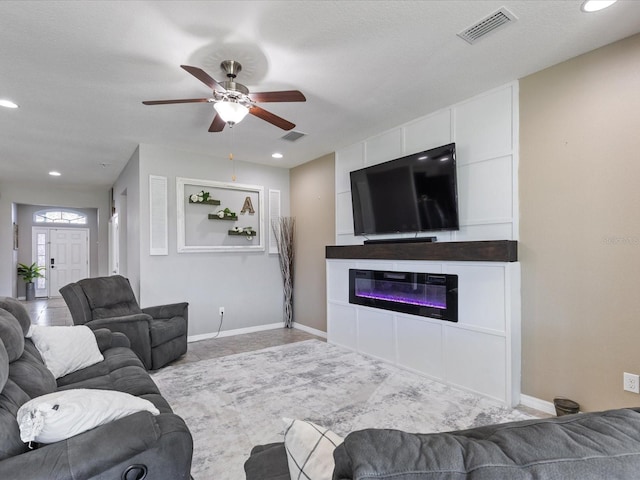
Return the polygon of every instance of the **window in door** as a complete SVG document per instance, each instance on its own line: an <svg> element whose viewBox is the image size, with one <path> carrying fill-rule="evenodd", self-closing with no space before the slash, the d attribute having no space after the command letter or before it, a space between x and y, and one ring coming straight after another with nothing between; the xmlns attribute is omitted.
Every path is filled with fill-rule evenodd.
<svg viewBox="0 0 640 480"><path fill-rule="evenodd" d="M87 224L87 216L83 213L70 210L56 210L42 210L34 213L34 223L45 223L68 224Z"/></svg>

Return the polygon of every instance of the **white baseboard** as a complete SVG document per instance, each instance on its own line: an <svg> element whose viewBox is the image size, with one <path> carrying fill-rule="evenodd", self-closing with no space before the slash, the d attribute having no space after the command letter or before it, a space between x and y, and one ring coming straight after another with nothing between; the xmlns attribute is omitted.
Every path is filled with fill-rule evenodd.
<svg viewBox="0 0 640 480"><path fill-rule="evenodd" d="M293 324L293 328L301 330L311 334L322 338L327 339L327 333L323 331L294 322Z"/></svg>
<svg viewBox="0 0 640 480"><path fill-rule="evenodd" d="M203 334L188 336L186 340L190 343L208 339L224 337L256 332L273 329L284 328L284 322L279 322L281 323L276 323L251 327L230 330L220 331L219 335L215 332Z"/></svg>
<svg viewBox="0 0 640 480"><path fill-rule="evenodd" d="M280 323L276 323L230 330L220 331L219 335L215 332L189 336L187 338L188 343L204 340L244 334L281 328L284 328L284 322ZM298 329L325 339L327 338L327 333L304 325L299 324L294 322L293 327Z"/></svg>
<svg viewBox="0 0 640 480"><path fill-rule="evenodd" d="M520 401L521 405L541 411L552 415L556 415L555 407L553 403L546 401L530 396L521 393L520 397Z"/></svg>

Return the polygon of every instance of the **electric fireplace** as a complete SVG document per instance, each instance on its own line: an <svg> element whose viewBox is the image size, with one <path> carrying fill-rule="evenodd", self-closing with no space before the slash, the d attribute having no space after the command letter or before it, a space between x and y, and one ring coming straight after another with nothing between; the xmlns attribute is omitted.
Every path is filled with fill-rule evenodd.
<svg viewBox="0 0 640 480"><path fill-rule="evenodd" d="M458 275L368 270L349 269L349 303L434 318L454 322L458 322Z"/></svg>

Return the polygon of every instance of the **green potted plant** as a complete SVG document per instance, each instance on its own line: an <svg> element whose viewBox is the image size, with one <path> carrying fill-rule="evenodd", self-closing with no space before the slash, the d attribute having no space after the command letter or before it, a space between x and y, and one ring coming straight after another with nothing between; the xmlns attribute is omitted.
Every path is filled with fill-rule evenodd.
<svg viewBox="0 0 640 480"><path fill-rule="evenodd" d="M30 265L19 263L17 270L18 275L26 282L26 301L35 300L35 285L33 282L34 279L44 277L41 271L45 268L37 265L35 262Z"/></svg>

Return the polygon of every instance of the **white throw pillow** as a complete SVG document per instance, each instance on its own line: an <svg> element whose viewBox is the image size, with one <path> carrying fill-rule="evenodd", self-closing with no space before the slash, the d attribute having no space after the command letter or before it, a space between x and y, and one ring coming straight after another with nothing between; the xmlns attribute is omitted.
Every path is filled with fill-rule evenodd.
<svg viewBox="0 0 640 480"><path fill-rule="evenodd" d="M335 464L333 456L334 449L343 442L343 438L331 431L308 421L294 420L282 418L287 426L285 430L284 439L285 447L287 454L291 480L331 480Z"/></svg>
<svg viewBox="0 0 640 480"><path fill-rule="evenodd" d="M53 374L56 379L75 371L105 360L98 347L94 333L87 327L83 325L73 326L45 326L31 325L26 337L31 338L42 357L46 366Z"/></svg>
<svg viewBox="0 0 640 480"><path fill-rule="evenodd" d="M18 411L17 418L20 430L20 435L23 442L36 441L40 443L52 443L69 438L96 427L140 411L148 411L157 416L159 411L150 401L125 393L117 391L86 389L73 389L53 393L37 397L24 404Z"/></svg>

